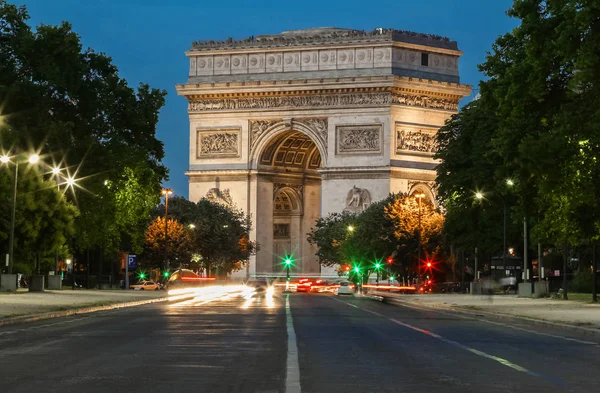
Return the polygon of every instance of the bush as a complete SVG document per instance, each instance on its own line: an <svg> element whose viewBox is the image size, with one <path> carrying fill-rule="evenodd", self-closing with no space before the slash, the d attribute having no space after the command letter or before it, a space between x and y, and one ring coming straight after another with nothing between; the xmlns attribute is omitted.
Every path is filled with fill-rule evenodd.
<svg viewBox="0 0 600 393"><path fill-rule="evenodd" d="M30 264L26 263L18 262L13 264L12 272L16 274L16 273L20 273L25 275L26 276L30 276L33 272L33 268Z"/></svg>
<svg viewBox="0 0 600 393"><path fill-rule="evenodd" d="M586 293L592 293L592 272L587 269L584 270L580 271L576 274L569 287L569 290L573 292ZM600 281L597 276L597 283L600 284ZM600 288L600 285L597 287Z"/></svg>

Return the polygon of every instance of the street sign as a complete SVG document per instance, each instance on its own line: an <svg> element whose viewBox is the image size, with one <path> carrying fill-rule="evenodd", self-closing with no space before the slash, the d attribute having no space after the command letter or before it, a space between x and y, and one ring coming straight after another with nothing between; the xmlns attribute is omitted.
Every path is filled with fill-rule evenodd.
<svg viewBox="0 0 600 393"><path fill-rule="evenodd" d="M137 264L137 256L135 255L128 254L127 257L127 263L128 269L135 269Z"/></svg>

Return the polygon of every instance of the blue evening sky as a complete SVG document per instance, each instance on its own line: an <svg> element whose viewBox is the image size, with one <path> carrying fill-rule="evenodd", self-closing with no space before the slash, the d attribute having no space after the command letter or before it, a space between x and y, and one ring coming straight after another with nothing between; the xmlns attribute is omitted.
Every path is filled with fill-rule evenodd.
<svg viewBox="0 0 600 393"><path fill-rule="evenodd" d="M482 77L477 69L496 38L516 26L517 22L507 17L505 11L512 5L512 0L380 0L376 1L356 0L297 0L293 1L235 0L217 1L189 0L8 0L17 4L26 4L33 24L57 24L64 20L69 21L86 46L112 57L122 76L134 87L143 82L168 91L166 105L160 113L158 136L165 144L166 155L164 162L170 170L170 179L167 183L177 194L187 196L188 186L184 171L188 168L189 130L186 101L176 95L174 84L186 82L189 64L184 54L194 40L237 38L245 38L251 35L278 33L285 30L330 26L369 30L379 27L385 27L441 35L457 41L464 54L459 63L461 83L476 86Z"/></svg>

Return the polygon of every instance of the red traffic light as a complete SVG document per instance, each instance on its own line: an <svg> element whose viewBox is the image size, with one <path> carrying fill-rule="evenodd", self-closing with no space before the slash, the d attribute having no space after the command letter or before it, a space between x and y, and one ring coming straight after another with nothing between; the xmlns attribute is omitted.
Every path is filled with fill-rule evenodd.
<svg viewBox="0 0 600 393"><path fill-rule="evenodd" d="M392 264L393 263L393 259L394 258L391 257L387 258L387 262L388 264Z"/></svg>
<svg viewBox="0 0 600 393"><path fill-rule="evenodd" d="M427 262L427 266L428 268L432 267L432 263L431 262Z"/></svg>
<svg viewBox="0 0 600 393"><path fill-rule="evenodd" d="M349 265L345 265L344 268L345 271L349 271L350 270L350 266Z"/></svg>
<svg viewBox="0 0 600 393"><path fill-rule="evenodd" d="M427 283L429 285L431 285L432 281L430 280L428 280Z"/></svg>

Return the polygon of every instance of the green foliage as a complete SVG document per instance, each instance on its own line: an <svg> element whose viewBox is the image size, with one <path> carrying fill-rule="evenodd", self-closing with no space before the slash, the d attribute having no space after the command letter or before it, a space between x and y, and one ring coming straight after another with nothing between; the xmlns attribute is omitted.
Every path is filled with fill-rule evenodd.
<svg viewBox="0 0 600 393"><path fill-rule="evenodd" d="M593 275L591 269L583 269L577 273L572 281L569 286L569 290L575 292L583 293L587 293L592 294L593 284ZM598 274L597 281L597 285L600 289L600 274ZM590 298L591 301L591 295Z"/></svg>
<svg viewBox="0 0 600 393"><path fill-rule="evenodd" d="M194 212L192 224L195 226L192 231L192 251L200 256L200 264L209 273L218 268L218 274L225 274L239 268L239 266L245 264L248 258L256 252L258 246L248 238L252 225L250 217L238 210L203 198L196 205Z"/></svg>
<svg viewBox="0 0 600 393"><path fill-rule="evenodd" d="M416 264L419 228L419 214L421 218L422 257L436 253L441 241L440 235L442 216L434 210L432 205L424 202L420 209L416 198L403 194L392 194L388 198L374 203L359 214L344 213L333 213L318 220L308 236L309 243L316 245L320 263L325 266L349 265L353 268L350 272L351 277L360 276L366 277L374 271L379 262L380 269L387 268L387 258L393 256L394 265L390 268L395 272L417 271ZM359 273L353 270L358 267Z"/></svg>
<svg viewBox="0 0 600 393"><path fill-rule="evenodd" d="M80 214L72 224L69 216L74 213L60 210L42 215L35 213L43 209L34 205L45 203L43 198L35 198L24 204L30 213L28 220L18 237L22 253L32 253L35 249L22 248L29 238L35 238L35 226L46 218L54 225L67 222L76 227L73 233L58 238L57 242L70 243L78 250L101 248L113 254L119 249L135 251L141 248L152 208L159 202L161 182L167 177L167 169L160 163L164 155L162 142L156 140L156 127L159 109L164 105L166 92L141 84L134 90L119 75L110 58L91 49L83 49L80 38L66 21L57 26L41 25L34 29L27 24L29 18L25 7L17 7L0 0L0 149L11 154L18 151L40 153L44 165L59 165L63 168L62 177L72 176L77 179L76 186L64 196L79 208ZM1 186L0 200L5 201L10 197L10 191ZM0 220L0 238L5 239L5 225L4 214ZM50 251L55 244L29 242ZM65 214L64 218L55 220L60 214Z"/></svg>

